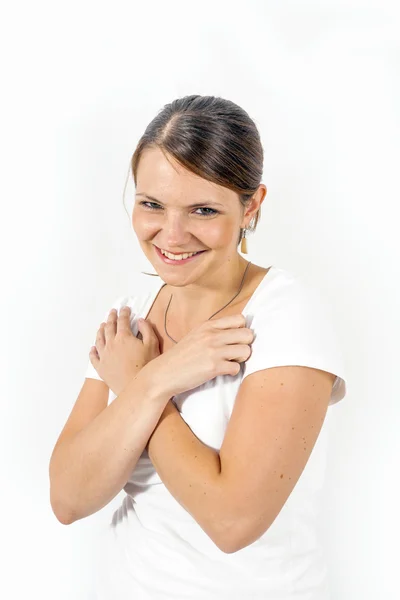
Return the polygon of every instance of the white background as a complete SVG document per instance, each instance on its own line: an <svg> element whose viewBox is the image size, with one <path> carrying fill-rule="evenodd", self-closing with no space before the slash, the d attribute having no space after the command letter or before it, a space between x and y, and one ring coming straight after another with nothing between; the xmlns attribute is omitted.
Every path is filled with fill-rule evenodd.
<svg viewBox="0 0 400 600"><path fill-rule="evenodd" d="M132 184L127 191L124 210L122 195L130 158L144 129L166 102L188 94L218 95L236 102L250 114L259 128L265 152L264 177L268 190L257 232L249 237L249 260L264 266L275 265L298 273L317 285L331 302L347 367L347 398L331 409L332 427L326 489L326 513L322 528L331 571L333 600L393 600L398 597L399 521L399 306L400 246L399 237L400 29L394 3L342 1L289 2L235 1L167 2L14 1L0 10L1 88L0 96L1 300L1 346L2 417L0 421L2 574L0 580L0 596L5 599L82 600L90 598L91 566L96 537L121 501L121 494L99 513L66 527L58 522L50 507L48 465L52 449L81 388L91 344L105 312L116 297L131 292L135 272L151 267L143 256L131 226Z"/></svg>

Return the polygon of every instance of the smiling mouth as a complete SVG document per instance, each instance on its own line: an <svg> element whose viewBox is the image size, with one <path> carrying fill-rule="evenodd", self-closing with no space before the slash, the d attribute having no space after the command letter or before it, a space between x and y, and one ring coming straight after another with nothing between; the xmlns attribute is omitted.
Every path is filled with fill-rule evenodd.
<svg viewBox="0 0 400 600"><path fill-rule="evenodd" d="M156 247L157 249L164 252L168 252L170 254L174 254L172 255L179 256L185 254L191 254L195 253L204 252L205 250L206 249L194 251L172 252L161 248L157 246Z"/></svg>
<svg viewBox="0 0 400 600"><path fill-rule="evenodd" d="M192 254L187 253L183 253L183 255L170 254L169 258L155 245L154 245L155 250L157 254L164 263L171 265L184 265L189 262L193 261L202 254L206 252L206 250L198 251ZM172 255L175 258L171 258ZM186 255L186 258L183 257Z"/></svg>

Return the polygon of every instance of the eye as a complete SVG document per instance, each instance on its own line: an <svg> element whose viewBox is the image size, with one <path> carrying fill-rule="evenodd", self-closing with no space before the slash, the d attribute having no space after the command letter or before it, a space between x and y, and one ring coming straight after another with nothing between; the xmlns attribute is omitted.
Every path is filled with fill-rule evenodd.
<svg viewBox="0 0 400 600"><path fill-rule="evenodd" d="M162 208L157 203L148 201L142 201L138 203L141 205L145 208L149 210L157 210ZM218 213L218 211L209 207L199 207L199 208L195 210L202 210L211 211L211 213L205 214L200 214L200 216L206 216L204 217L213 216ZM153 206L147 206L150 205L155 205L155 207Z"/></svg>

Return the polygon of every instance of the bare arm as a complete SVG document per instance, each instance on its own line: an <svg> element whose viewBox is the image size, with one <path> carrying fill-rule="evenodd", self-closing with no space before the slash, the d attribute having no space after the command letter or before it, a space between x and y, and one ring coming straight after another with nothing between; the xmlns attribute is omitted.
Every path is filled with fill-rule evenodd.
<svg viewBox="0 0 400 600"><path fill-rule="evenodd" d="M54 449L50 462L49 471L51 486L51 503L55 514L62 523L69 524L86 517L98 511L111 501L121 490L128 480L154 429L170 397L168 393L157 389L152 383L145 366L117 398L85 427L71 438L67 439Z"/></svg>
<svg viewBox="0 0 400 600"><path fill-rule="evenodd" d="M147 446L149 457L162 481L169 491L181 505L197 522L203 530L222 551L227 552L226 533L230 531L232 524L229 520L230 514L227 510L228 502L221 471L221 464L219 452L202 442L193 432L181 416L174 404L169 400Z"/></svg>

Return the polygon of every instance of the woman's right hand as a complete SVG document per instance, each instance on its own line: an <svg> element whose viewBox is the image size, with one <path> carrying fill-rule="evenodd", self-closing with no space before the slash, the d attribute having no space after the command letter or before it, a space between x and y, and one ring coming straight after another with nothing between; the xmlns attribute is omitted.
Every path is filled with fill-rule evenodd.
<svg viewBox="0 0 400 600"><path fill-rule="evenodd" d="M237 375L240 370L240 363L246 361L252 352L250 346L254 338L253 330L245 327L245 316L241 313L236 314L204 322L185 336L171 349L155 358L145 366L146 370L150 369L157 385L160 390L165 391L171 396L184 392L197 387L219 375Z"/></svg>

